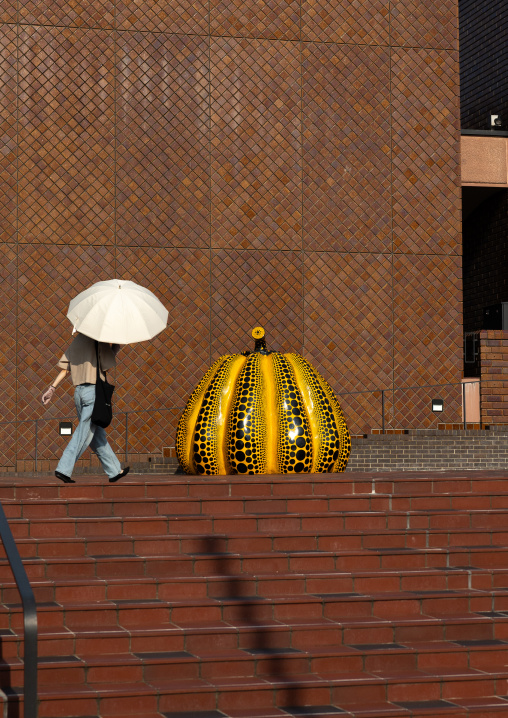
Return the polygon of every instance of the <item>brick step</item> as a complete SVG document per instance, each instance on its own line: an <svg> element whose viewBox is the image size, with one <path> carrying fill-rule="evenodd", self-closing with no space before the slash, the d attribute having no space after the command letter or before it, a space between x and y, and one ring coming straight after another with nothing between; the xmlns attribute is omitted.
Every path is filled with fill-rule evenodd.
<svg viewBox="0 0 508 718"><path fill-rule="evenodd" d="M495 696L487 699L456 699L452 701L414 701L395 703L384 702L368 703L356 703L354 707L348 706L347 710L331 706L289 707L285 708L273 707L262 709L231 709L227 711L184 712L144 713L142 718L300 718L305 715L311 718L332 718L337 715L346 718L387 718L429 716L437 718L489 718L493 715L497 718L508 718L507 700ZM92 716L77 716L77 718L108 718L105 716ZM48 718L59 718L54 715Z"/></svg>
<svg viewBox="0 0 508 718"><path fill-rule="evenodd" d="M444 529L411 529L333 530L333 517L317 516L315 520L316 527L313 533L309 530L293 533L296 529L282 517L273 521L271 533L267 535L269 529L265 527L263 531L245 536L240 530L242 526L235 525L238 535L234 537L197 535L184 542L181 535L186 533L182 528L176 536L145 535L129 536L97 536L50 538L25 538L16 540L21 558L66 558L97 557L103 555L134 556L194 556L210 555L227 552L231 557L241 551L247 560L251 552L277 551L282 553L312 551L318 550L325 552L336 550L358 551L437 548L504 546L508 544L508 528ZM0 560L5 557L5 550L0 545Z"/></svg>
<svg viewBox="0 0 508 718"><path fill-rule="evenodd" d="M317 674L312 677L273 672L267 679L226 677L209 680L199 679L177 680L152 680L148 683L105 684L98 687L69 684L57 686L41 686L39 693L39 718L85 716L111 716L117 718L133 715L143 716L185 711L221 711L227 713L250 706L248 715L252 718L255 711L290 705L333 705L345 710L355 710L359 695L364 704L400 703L423 700L446 701L481 699L486 696L502 696L508 694L508 674L501 671L479 671L464 669L450 672L446 676L414 671L366 675L361 673L335 673Z"/></svg>
<svg viewBox="0 0 508 718"><path fill-rule="evenodd" d="M126 556L119 554L71 558L53 557L24 559L24 565L30 580L90 579L205 576L223 574L238 576L257 574L277 574L286 573L372 571L381 570L479 568L508 568L508 547L487 545L466 547L394 548L377 548L357 550L308 551L251 553L247 555L237 554L211 554L147 556ZM5 559L0 559L0 581L13 581L10 567Z"/></svg>
<svg viewBox="0 0 508 718"><path fill-rule="evenodd" d="M231 709L226 713L219 711L203 713L189 712L165 712L163 718L299 718L304 715L313 718L332 718L337 715L346 718L406 718L420 716L430 716L434 718L489 718L494 715L498 718L508 718L508 700L494 696L490 698L456 699L452 702L440 700L420 701L409 701L396 703L378 702L374 704L357 701L354 706L348 705L347 710L331 706L296 707L283 709L276 707L264 709L238 710Z"/></svg>
<svg viewBox="0 0 508 718"><path fill-rule="evenodd" d="M188 522L198 525L205 521L214 530L238 527L244 529L254 526L258 532L266 531L297 530L300 535L310 523L313 527L308 530L314 533L316 524L325 530L332 522L334 529L346 531L421 529L437 529L441 528L462 529L508 528L508 509L437 509L422 511L387 510L383 511L357 511L344 509L340 511L316 513L307 511L292 515L276 512L254 516L236 515L226 517L157 515L149 517L130 517L113 516L101 517L99 523L96 517L70 517L46 519L9 518L9 523L15 539L32 538L63 538L101 536L165 536L181 529L188 533Z"/></svg>
<svg viewBox="0 0 508 718"><path fill-rule="evenodd" d="M42 519L134 517L183 517L188 516L215 517L218 521L223 517L236 516L295 515L306 514L354 512L377 512L381 518L381 512L434 511L483 511L508 509L508 493L457 493L453 495L411 494L394 495L385 493L347 494L340 496L325 496L306 494L296 497L235 498L231 497L204 498L130 497L121 492L124 487L119 487L116 498L87 498L75 497L67 499L13 499L1 501L8 519ZM504 487L508 488L508 480Z"/></svg>
<svg viewBox="0 0 508 718"><path fill-rule="evenodd" d="M474 641L395 644L357 644L350 646L313 646L301 650L273 647L270 642L270 634L261 632L258 637L257 646L249 649L218 650L201 655L182 651L155 651L117 654L44 656L39 663L39 685L85 684L91 686L114 682L120 684L164 680L169 676L174 680L204 679L212 681L220 677L266 678L275 673L304 675L333 673L382 674L393 672L419 671L434 674L469 670L495 672L505 665L508 641ZM21 687L23 683L23 661L16 657L12 657L0 665L0 687Z"/></svg>
<svg viewBox="0 0 508 718"><path fill-rule="evenodd" d="M412 497L416 499L448 499L454 496L466 496L477 495L481 497L498 496L505 497L508 493L508 471L502 479L469 478L450 480L428 481L420 477L411 482L381 481L375 477L353 482L338 478L334 480L323 478L319 480L302 479L266 477L264 482L260 481L261 477L250 477L249 481L239 480L234 484L209 478L193 482L194 477L185 477L184 481L175 482L175 477L161 477L168 480L154 482L152 475L146 483L124 483L112 485L104 482L96 483L41 485L5 486L0 479L0 499L7 504L23 502L29 503L86 502L94 501L107 503L119 500L193 502L210 502L225 501L250 503L267 500L299 500L306 497L338 499L351 498L381 500L391 496L396 500Z"/></svg>
<svg viewBox="0 0 508 718"><path fill-rule="evenodd" d="M253 649L259 647L260 635L268 636L271 647L307 650L328 646L336 650L338 646L392 644L412 645L438 641L467 642L508 641L508 613L486 611L475 614L453 615L437 617L415 615L403 618L351 616L335 621L331 619L308 619L304 617L292 623L258 620L254 626L240 620L234 623L220 622L186 622L181 626L174 625L132 626L125 628L118 626L80 626L70 629L59 626L39 626L39 656L136 653L184 651L200 656L221 651ZM23 636L11 630L3 630L2 635L2 658L23 657Z"/></svg>
<svg viewBox="0 0 508 718"><path fill-rule="evenodd" d="M238 586L231 585L232 597L169 600L159 599L120 599L77 603L53 604L49 602L38 606L38 622L41 627L62 627L70 630L89 627L117 627L168 625L184 626L188 623L205 622L216 624L223 622L234 625L238 622L256 624L262 621L272 621L285 623L329 620L336 622L352 617L369 618L414 617L440 617L488 612L508 612L508 593L507 589L489 591L471 590L386 592L369 594L327 593L298 596L289 595L260 597L236 594ZM1 604L0 609L0 630L21 631L23 623L21 607L16 604Z"/></svg>
<svg viewBox="0 0 508 718"><path fill-rule="evenodd" d="M328 593L372 593L404 591L483 590L508 589L508 568L486 569L456 569L446 570L419 569L415 570L382 570L370 572L348 572L259 575L243 574L240 582L238 576L229 574L164 578L158 577L69 580L39 580L31 584L37 602L78 603L89 601L122 600L130 597L138 600L159 599L172 601L187 598L220 598L231 594L232 587L246 595L259 597L289 595L298 596ZM20 602L18 590L14 581L5 581L0 588L0 603L11 604Z"/></svg>
<svg viewBox="0 0 508 718"><path fill-rule="evenodd" d="M316 474L207 477L201 476L182 476L171 474L144 475L137 476L132 473L120 483L113 486L101 475L79 477L76 484L66 485L51 477L44 479L35 477L19 478L6 477L0 479L0 500L16 498L31 499L56 498L72 499L78 496L92 498L115 497L121 487L121 495L137 498L148 497L206 496L235 497L315 494L324 496L365 493L371 493L373 485L376 492L390 494L406 493L410 495L426 493L434 494L469 493L495 493L508 491L508 472L503 470L493 471L419 471L367 472L349 472L345 474Z"/></svg>

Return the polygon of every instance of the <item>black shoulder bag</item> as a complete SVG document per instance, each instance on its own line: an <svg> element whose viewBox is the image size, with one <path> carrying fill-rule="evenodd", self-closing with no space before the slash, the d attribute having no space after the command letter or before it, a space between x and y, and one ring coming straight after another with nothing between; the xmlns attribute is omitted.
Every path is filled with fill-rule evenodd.
<svg viewBox="0 0 508 718"><path fill-rule="evenodd" d="M91 420L96 425L105 428L109 426L112 420L112 397L114 390L114 385L108 383L106 375L104 381L100 375L99 352L98 342L95 341L97 365L97 373L95 389L95 400Z"/></svg>

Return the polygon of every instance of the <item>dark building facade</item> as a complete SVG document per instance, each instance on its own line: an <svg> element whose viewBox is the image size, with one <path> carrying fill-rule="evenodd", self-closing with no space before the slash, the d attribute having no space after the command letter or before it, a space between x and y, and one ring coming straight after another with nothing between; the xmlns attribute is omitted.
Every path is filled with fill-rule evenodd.
<svg viewBox="0 0 508 718"><path fill-rule="evenodd" d="M508 7L502 0L484 0L478 3L471 0L459 0L460 35L461 125L464 132L508 137ZM463 187L463 281L464 303L464 331L471 332L486 328L482 325L484 308L508 300L508 189L491 182L491 186ZM490 114L499 114L502 125L491 132ZM466 367L466 372L473 367Z"/></svg>
<svg viewBox="0 0 508 718"><path fill-rule="evenodd" d="M463 276L464 298L464 332L474 332L484 328L484 308L508 301L508 190L500 189L488 195L469 216L465 217L463 227Z"/></svg>
<svg viewBox="0 0 508 718"><path fill-rule="evenodd" d="M461 101L461 124L463 129L474 130L490 130L489 118L492 113L501 115L506 130L508 126L508 74L506 70L508 63L508 7L503 0L459 0L460 45Z"/></svg>
<svg viewBox="0 0 508 718"><path fill-rule="evenodd" d="M151 288L171 311L168 331L149 343L124 349L117 375L117 411L132 411L128 418L128 452L143 457L172 444L179 409L214 357L250 348L250 328L263 324L271 347L302 352L340 393L386 389L386 420L389 426L427 421L428 393L393 394L393 388L460 381L462 368L461 224L459 82L456 0L273 1L212 2L181 0L177 2L4 0L0 16L0 99L3 145L1 164L1 268L4 310L1 314L1 421L0 466L7 469L33 467L36 441L39 467L51 469L65 439L58 436L57 418L72 415L70 393L59 388L57 401L42 410L40 395L52 377L56 360L70 340L71 327L65 316L69 299L94 281L120 276ZM379 395L364 394L342 399L353 434L381 425ZM111 436L122 457L125 446L125 417L119 416Z"/></svg>

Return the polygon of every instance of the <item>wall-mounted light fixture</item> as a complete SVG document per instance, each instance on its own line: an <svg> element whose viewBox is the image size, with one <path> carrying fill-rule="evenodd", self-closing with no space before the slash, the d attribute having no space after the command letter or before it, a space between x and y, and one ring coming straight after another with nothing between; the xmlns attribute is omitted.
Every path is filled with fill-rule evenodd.
<svg viewBox="0 0 508 718"><path fill-rule="evenodd" d="M444 404L443 400L437 399L436 400L432 400L432 411L437 412L442 412L444 409Z"/></svg>
<svg viewBox="0 0 508 718"><path fill-rule="evenodd" d="M72 422L60 422L59 425L59 434L62 436L68 436L72 434L73 427Z"/></svg>
<svg viewBox="0 0 508 718"><path fill-rule="evenodd" d="M498 114L490 114L490 129L501 129L502 127L502 120L500 115Z"/></svg>

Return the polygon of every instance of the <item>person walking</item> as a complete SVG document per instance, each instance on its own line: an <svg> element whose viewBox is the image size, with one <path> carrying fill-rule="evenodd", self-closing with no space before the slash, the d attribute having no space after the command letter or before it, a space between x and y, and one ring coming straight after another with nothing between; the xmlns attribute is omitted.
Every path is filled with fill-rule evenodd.
<svg viewBox="0 0 508 718"><path fill-rule="evenodd" d="M61 370L54 381L42 396L42 402L45 406L50 403L59 384L70 374L75 389L74 398L79 423L55 470L55 476L65 483L76 483L72 478L75 463L89 446L97 455L105 472L109 478L109 482L115 482L127 475L129 467L122 469L119 461L108 443L105 430L91 422L91 418L95 400L95 386L98 372L95 340L79 332L56 366ZM103 380L107 372L116 365L116 355L120 347L99 341L98 346L100 376Z"/></svg>

